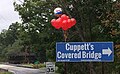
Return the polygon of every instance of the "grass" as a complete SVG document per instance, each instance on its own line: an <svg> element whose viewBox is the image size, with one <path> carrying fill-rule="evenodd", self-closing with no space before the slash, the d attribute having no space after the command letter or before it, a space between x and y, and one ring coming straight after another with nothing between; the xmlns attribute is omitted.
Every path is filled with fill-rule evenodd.
<svg viewBox="0 0 120 74"><path fill-rule="evenodd" d="M12 74L14 73L8 72L0 72L0 74Z"/></svg>
<svg viewBox="0 0 120 74"><path fill-rule="evenodd" d="M34 68L41 68L45 67L45 64L22 64L22 66Z"/></svg>
<svg viewBox="0 0 120 74"><path fill-rule="evenodd" d="M32 69L33 65L34 64L22 64L22 66L29 67L31 67Z"/></svg>

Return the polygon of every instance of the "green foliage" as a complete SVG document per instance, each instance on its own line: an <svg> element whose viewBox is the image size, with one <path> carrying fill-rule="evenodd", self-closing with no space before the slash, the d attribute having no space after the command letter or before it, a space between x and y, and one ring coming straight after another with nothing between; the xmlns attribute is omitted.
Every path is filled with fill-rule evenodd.
<svg viewBox="0 0 120 74"><path fill-rule="evenodd" d="M42 68L46 66L45 64L37 64L32 66L35 68Z"/></svg>
<svg viewBox="0 0 120 74"><path fill-rule="evenodd" d="M0 74L12 74L14 73L8 72L0 72Z"/></svg>
<svg viewBox="0 0 120 74"><path fill-rule="evenodd" d="M21 41L20 40L16 40L13 44L8 46L8 47L5 48L6 51L7 52L2 54L7 54L8 56L11 55L15 55L20 53L23 48L22 44L21 46L20 43Z"/></svg>
<svg viewBox="0 0 120 74"><path fill-rule="evenodd" d="M33 64L22 64L22 66L27 67L36 68L37 69L45 67L46 65L42 63L35 63ZM39 61L38 60L38 62L39 62Z"/></svg>
<svg viewBox="0 0 120 74"><path fill-rule="evenodd" d="M64 63L56 63L56 65L58 68L59 69L55 72L59 73L64 74L64 69L65 71L64 67Z"/></svg>

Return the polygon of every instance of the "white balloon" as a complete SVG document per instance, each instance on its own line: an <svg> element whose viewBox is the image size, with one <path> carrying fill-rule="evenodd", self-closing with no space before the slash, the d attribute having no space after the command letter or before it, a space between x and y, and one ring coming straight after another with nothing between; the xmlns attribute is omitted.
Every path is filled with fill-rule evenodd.
<svg viewBox="0 0 120 74"><path fill-rule="evenodd" d="M54 14L62 14L62 8L58 7L54 9Z"/></svg>

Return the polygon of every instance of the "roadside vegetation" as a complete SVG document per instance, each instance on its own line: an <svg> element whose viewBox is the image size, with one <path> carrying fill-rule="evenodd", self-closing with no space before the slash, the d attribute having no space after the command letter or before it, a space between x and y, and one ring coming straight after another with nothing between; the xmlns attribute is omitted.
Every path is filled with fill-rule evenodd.
<svg viewBox="0 0 120 74"><path fill-rule="evenodd" d="M0 72L0 74L12 74L14 73L8 72Z"/></svg>
<svg viewBox="0 0 120 74"><path fill-rule="evenodd" d="M45 68L47 66L45 64L41 63L39 64L21 64L21 66L25 67L38 69L41 68Z"/></svg>

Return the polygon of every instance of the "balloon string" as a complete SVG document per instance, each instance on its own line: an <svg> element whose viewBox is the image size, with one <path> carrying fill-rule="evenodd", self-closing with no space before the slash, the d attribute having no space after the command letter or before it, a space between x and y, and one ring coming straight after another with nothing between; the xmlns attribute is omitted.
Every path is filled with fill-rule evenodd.
<svg viewBox="0 0 120 74"><path fill-rule="evenodd" d="M64 31L64 40L66 43L67 39L67 31Z"/></svg>
<svg viewBox="0 0 120 74"><path fill-rule="evenodd" d="M64 66L64 74L67 74L67 63L65 61ZM64 40L66 43L67 39L67 31L63 31L64 33Z"/></svg>

